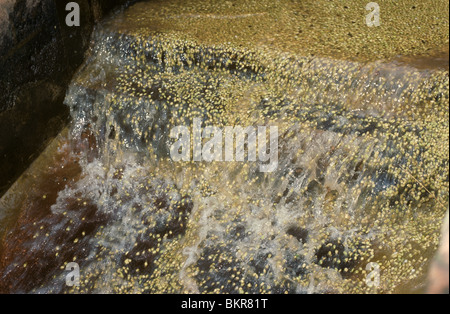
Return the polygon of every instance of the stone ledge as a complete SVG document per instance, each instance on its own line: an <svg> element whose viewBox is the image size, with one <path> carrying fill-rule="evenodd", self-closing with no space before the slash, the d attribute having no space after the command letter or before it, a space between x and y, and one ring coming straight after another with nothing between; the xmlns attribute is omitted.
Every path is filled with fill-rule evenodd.
<svg viewBox="0 0 450 314"><path fill-rule="evenodd" d="M81 10L81 27L69 27L65 25L65 4L71 1L43 0L0 0L0 91L0 171L0 196L4 194L14 181L30 164L35 157L43 150L47 141L55 136L69 120L68 109L63 103L66 88L72 76L85 57L85 53L90 41L90 36L95 23L114 8L131 1L123 0L77 0Z"/></svg>

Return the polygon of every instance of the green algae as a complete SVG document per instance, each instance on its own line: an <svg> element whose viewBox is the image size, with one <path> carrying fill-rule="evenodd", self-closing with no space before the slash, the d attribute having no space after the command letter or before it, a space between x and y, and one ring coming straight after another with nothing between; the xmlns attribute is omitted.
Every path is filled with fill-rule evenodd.
<svg viewBox="0 0 450 314"><path fill-rule="evenodd" d="M144 36L157 33L173 33L183 38L194 39L206 44L230 43L245 47L264 46L305 56L310 55L334 57L361 61L387 59L391 59L399 55L425 55L435 50L448 46L449 40L449 3L444 0L428 0L419 2L414 0L386 1L379 3L381 11L381 27L367 27L366 16L369 12L365 9L368 2L360 0L342 1L309 0L305 1L284 0L280 1L181 1L171 0L152 3L139 3L130 8L120 21L114 21L116 29L124 33Z"/></svg>
<svg viewBox="0 0 450 314"><path fill-rule="evenodd" d="M273 42L261 42L257 36L245 42L231 35L234 28L243 29L246 19L254 19L277 30L274 20L257 11L220 11L196 9L196 15L185 8L179 12L169 5L157 9L151 4L140 4L107 23L94 36L93 57L75 79L67 99L75 122L73 134L76 138L87 121L97 121L91 125L107 165L125 163L131 153L139 156L151 175L175 184L174 192L190 197L194 206L184 235L179 238L162 240L151 252L159 257L154 261L154 269L138 274L127 265L114 264L108 272L114 279L113 283L97 279L98 288L123 292L137 291L155 293L167 292L238 293L380 292L389 293L414 290L421 287L431 256L439 242L439 224L448 206L448 72L440 70L421 70L395 63L345 61L304 55L291 52L278 34ZM168 130L177 125L189 125L194 117L202 117L205 125L277 125L280 130L280 168L274 174L261 176L251 163L173 163L168 156ZM368 263L379 263L383 273L380 287L375 290L366 284ZM166 25L158 18L165 14L177 14L177 19L189 19L190 28L175 19ZM201 29L205 19L226 27L219 35L213 24ZM103 69L100 79L90 80L92 69ZM160 240L137 221L149 239ZM96 238L110 237L112 230L107 227ZM299 230L308 237L290 235L288 230ZM126 182L140 181L140 173L127 178ZM108 250L101 255L119 256L121 252ZM131 194L133 190L123 187L120 193ZM112 128L115 136L107 138L108 130Z"/></svg>
<svg viewBox="0 0 450 314"><path fill-rule="evenodd" d="M409 20L400 18L399 8L407 8L410 2L386 2L390 10L381 22L390 25L388 17L400 25L396 33L391 32L386 45L376 40L366 47L349 44L359 36L348 36L347 23L354 24L354 30L364 27L365 4L359 1L347 1L344 8L339 1L326 1L278 2L259 1L223 2L165 1L138 4L99 26L94 34L91 54L74 79L66 99L73 118L71 136L75 143L87 129L95 138L99 157L89 162L89 150L81 161L84 170L81 181L61 192L52 211L67 216L63 221L69 230L79 228L76 218L83 210L67 214L67 207L74 195L80 196L79 203L94 204L102 214L113 216L83 241L85 245L76 257L87 274L79 288L68 290L58 287L65 273L54 271L54 280L33 291L96 293L100 292L143 293L383 293L411 292L423 287L427 269L439 243L440 224L448 207L448 164L449 154L448 71L420 69L391 62L367 62L374 59L394 57L398 54L425 53L429 47L442 45L447 31L429 37L430 46L414 49L416 33L407 32ZM167 154L168 130L177 125L189 125L194 117L202 117L204 125L277 125L280 130L280 163L278 172L262 175L253 163L174 163ZM377 263L381 270L380 286L375 288L367 284L369 263ZM448 4L435 3L423 16L434 14L448 24ZM311 32L298 32L303 40L293 41L293 30L310 26ZM387 30L363 29L363 39ZM39 235L42 250L49 249L47 237ZM49 227L49 234L60 238L57 228ZM412 11L425 13L421 3ZM328 56L359 60L335 60ZM338 38L346 31L346 40Z"/></svg>

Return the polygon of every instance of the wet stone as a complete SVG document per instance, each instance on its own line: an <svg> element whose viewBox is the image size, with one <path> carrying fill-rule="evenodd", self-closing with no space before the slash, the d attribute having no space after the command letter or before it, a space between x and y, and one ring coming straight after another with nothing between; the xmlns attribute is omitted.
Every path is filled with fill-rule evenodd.
<svg viewBox="0 0 450 314"><path fill-rule="evenodd" d="M76 244L77 251L63 257L78 260L85 273L81 286L73 289L63 288L64 272L51 264L41 269L49 276L25 286L0 286L5 291L115 293L372 293L374 289L366 284L367 264L376 263L385 270L378 292L389 293L417 289L417 282L423 282L430 259L439 242L439 227L434 223L444 216L448 206L448 72L444 69L421 69L395 62L349 60L295 53L282 35L290 32L284 29L270 40L274 28L253 40L231 39L229 35L250 23L257 29L273 24L277 17L289 17L292 11L287 0L270 15L260 5L274 5L265 1L246 1L243 16L223 2L217 7L190 1L187 6L178 6L179 1L167 1L163 7L160 3L140 3L100 24L93 35L91 53L73 80L65 100L71 111L70 156L76 156L82 174L45 203L48 215L37 220L50 230L49 239L61 241L63 229ZM169 154L171 128L181 125L190 126L194 118L200 118L203 126L278 126L279 167L272 173L261 173L256 162L174 162ZM3 253L0 276L8 279L10 269L26 263L28 258L10 250ZM230 23L221 37L211 36L224 19ZM89 213L87 225L77 219ZM29 234L25 245L35 245ZM72 204L79 204L79 208L67 212ZM200 5L202 14L191 12ZM4 240L13 239L16 229ZM49 243L42 252L47 252L52 250ZM303 9L307 12L310 2L305 2ZM420 244L411 246L412 237Z"/></svg>

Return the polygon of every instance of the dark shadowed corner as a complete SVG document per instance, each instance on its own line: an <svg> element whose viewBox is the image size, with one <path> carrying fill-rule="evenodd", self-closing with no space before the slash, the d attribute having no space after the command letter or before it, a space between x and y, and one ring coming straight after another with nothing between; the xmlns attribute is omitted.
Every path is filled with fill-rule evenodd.
<svg viewBox="0 0 450 314"><path fill-rule="evenodd" d="M57 135L69 120L68 109L63 103L68 83L85 56L89 43L91 33L96 22L117 7L132 1L120 0L81 0L75 1L80 5L81 27L69 27L65 24L66 4L71 1L49 0L0 0L0 165L0 198L13 183L42 151L52 138Z"/></svg>

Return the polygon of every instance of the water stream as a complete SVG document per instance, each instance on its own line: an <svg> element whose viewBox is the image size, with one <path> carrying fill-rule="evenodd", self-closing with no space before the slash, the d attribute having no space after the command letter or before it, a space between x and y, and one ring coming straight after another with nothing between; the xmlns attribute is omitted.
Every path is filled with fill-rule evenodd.
<svg viewBox="0 0 450 314"><path fill-rule="evenodd" d="M407 63L381 62L362 63L315 57L302 57L261 47L249 48L231 44L210 45L168 34L137 36L117 27L113 18L96 28L90 55L72 82L66 98L73 120L68 137L63 142L48 171L48 181L58 188L51 193L39 192L26 201L27 212L19 220L23 223L6 236L0 268L0 291L24 292L155 293L372 293L412 292L423 288L430 260L439 243L440 224L448 207L449 146L448 69L415 68ZM179 125L191 127L195 118L200 118L203 126L278 127L278 166L274 172L261 173L260 162L174 162L170 155L170 130ZM81 287L67 287L65 264L78 262L81 272ZM369 284L373 265L380 266L380 285Z"/></svg>

